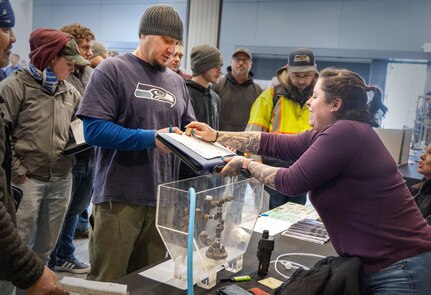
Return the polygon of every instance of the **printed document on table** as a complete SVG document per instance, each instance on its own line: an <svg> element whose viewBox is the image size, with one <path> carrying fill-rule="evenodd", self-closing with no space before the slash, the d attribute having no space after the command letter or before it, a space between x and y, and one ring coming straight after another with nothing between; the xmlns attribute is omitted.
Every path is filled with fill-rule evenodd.
<svg viewBox="0 0 431 295"><path fill-rule="evenodd" d="M167 133L167 135L195 152L201 156L206 159L210 159L219 158L223 156L232 156L233 152L228 149L217 143L209 143L192 136L182 135L174 133Z"/></svg>
<svg viewBox="0 0 431 295"><path fill-rule="evenodd" d="M288 229L289 227L297 222L306 218L311 219L316 219L319 217L317 213L311 204L303 206L303 205L289 202L285 204L263 213L261 215L258 219L255 226L254 231L262 233L266 229L270 229L270 235L272 236Z"/></svg>
<svg viewBox="0 0 431 295"><path fill-rule="evenodd" d="M270 236L274 236L288 229L291 224L291 223L281 220L274 219L270 217L264 216L262 216L258 218L254 228L253 231L260 233L263 233L264 230L269 230L269 234Z"/></svg>

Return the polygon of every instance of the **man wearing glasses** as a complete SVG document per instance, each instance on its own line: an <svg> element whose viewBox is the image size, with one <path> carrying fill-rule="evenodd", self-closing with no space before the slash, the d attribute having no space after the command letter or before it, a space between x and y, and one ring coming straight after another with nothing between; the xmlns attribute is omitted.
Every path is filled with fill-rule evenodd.
<svg viewBox="0 0 431 295"><path fill-rule="evenodd" d="M277 70L276 75L278 84L268 88L257 98L252 107L246 131L261 131L274 133L295 134L300 133L312 127L308 124L309 112L306 102L312 95L313 89L316 81L318 77L318 73L313 52L307 48L296 48L290 53L287 65ZM298 196L286 196L272 189L265 187L270 196L269 208L271 209L279 206L289 201L294 203L305 204L306 200L306 195ZM289 167L293 162L264 157L262 161L266 164L277 167Z"/></svg>
<svg viewBox="0 0 431 295"><path fill-rule="evenodd" d="M253 63L251 51L246 48L236 48L232 55L231 67L230 65L227 69L228 73L224 76L220 78L214 90L219 96L221 101L220 120L220 130L227 131L244 131L249 117L250 111L254 101L263 92L259 85L253 82L253 73L250 71Z"/></svg>

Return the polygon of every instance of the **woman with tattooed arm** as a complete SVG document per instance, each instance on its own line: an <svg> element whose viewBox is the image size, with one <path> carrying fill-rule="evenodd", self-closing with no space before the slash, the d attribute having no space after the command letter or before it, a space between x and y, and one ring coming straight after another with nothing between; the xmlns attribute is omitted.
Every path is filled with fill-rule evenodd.
<svg viewBox="0 0 431 295"><path fill-rule="evenodd" d="M420 213L401 175L395 162L372 127L377 125L374 117L378 111L385 113L387 109L382 103L380 90L375 87L367 86L359 75L344 69L325 69L321 73L314 89L313 95L307 102L310 112L309 122L313 129L296 135L274 134L250 132L228 132L216 131L202 123L194 122L186 126L195 129L195 133L207 141L216 141L226 146L245 152L287 160L295 160L295 164L288 168L271 167L240 156L226 160L227 164L220 173L224 176L238 175L244 167L254 178L286 195L297 195L309 191L309 198L319 214L330 236L333 245L339 256L356 256L361 258L364 268L363 286L367 294L428 294L431 285L431 229ZM373 92L373 98L368 102L368 92Z"/></svg>

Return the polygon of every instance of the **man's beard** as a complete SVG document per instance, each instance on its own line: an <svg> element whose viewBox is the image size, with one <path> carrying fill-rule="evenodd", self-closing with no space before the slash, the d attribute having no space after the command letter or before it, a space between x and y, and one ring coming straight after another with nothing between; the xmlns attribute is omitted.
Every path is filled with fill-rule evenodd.
<svg viewBox="0 0 431 295"><path fill-rule="evenodd" d="M236 67L235 74L238 75L243 75L244 73L244 76L247 72L247 69L244 67L238 67L237 69Z"/></svg>
<svg viewBox="0 0 431 295"><path fill-rule="evenodd" d="M157 70L161 72L165 72L166 71L167 65L163 65L161 64L156 60L154 60L153 67Z"/></svg>
<svg viewBox="0 0 431 295"><path fill-rule="evenodd" d="M300 103L301 107L306 103L306 102L312 95L313 90L314 86L309 85L301 92L297 87L292 85L292 89L290 93L291 99Z"/></svg>
<svg viewBox="0 0 431 295"><path fill-rule="evenodd" d="M0 58L0 67L4 67L8 66L10 57L9 53L8 55L7 53L4 57L4 59L2 55Z"/></svg>

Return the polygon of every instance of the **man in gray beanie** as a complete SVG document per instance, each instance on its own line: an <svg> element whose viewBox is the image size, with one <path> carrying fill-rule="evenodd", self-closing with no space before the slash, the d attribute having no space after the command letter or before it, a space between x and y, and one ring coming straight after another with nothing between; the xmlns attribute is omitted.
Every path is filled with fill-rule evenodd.
<svg viewBox="0 0 431 295"><path fill-rule="evenodd" d="M151 6L146 10L141 18L139 28L139 36L162 36L169 37L168 40L163 40L169 42L176 47L182 41L183 35L183 23L178 13L169 5L160 4ZM159 56L153 60L153 66L162 70L165 70L170 57L174 55L175 50L167 52L160 52L160 56Z"/></svg>
<svg viewBox="0 0 431 295"><path fill-rule="evenodd" d="M220 51L216 47L204 44L193 47L190 55L191 67L193 75L191 79L186 79L186 84L188 89L197 121L204 122L213 128L217 130L219 129L220 104L220 97L210 88L210 83L215 84L220 76L221 74L221 67L223 63L223 59ZM190 177L197 176L196 173L182 162L180 169L180 179L184 179Z"/></svg>
<svg viewBox="0 0 431 295"><path fill-rule="evenodd" d="M91 270L87 279L102 281L114 281L127 274L159 261L165 257L166 250L155 226L157 184L178 180L179 160L169 153L166 147L155 139L155 131L171 126L183 127L195 118L187 89L184 80L174 72L166 69L167 64L182 39L183 25L178 13L170 5L155 5L149 7L142 16L139 27L139 44L134 52L107 59L95 68L92 77L87 87L77 114L84 121L84 136L88 143L95 146L95 172L93 195L92 194L94 223L89 244Z"/></svg>
<svg viewBox="0 0 431 295"><path fill-rule="evenodd" d="M221 66L223 63L223 59L221 53L218 49L214 47L209 45L204 44L193 47L191 53L190 58L191 62L191 66L193 77L196 77L200 75L213 68L217 68L219 70L213 72L217 74L214 82L214 77L208 77L207 86L209 82L216 83L221 73Z"/></svg>

